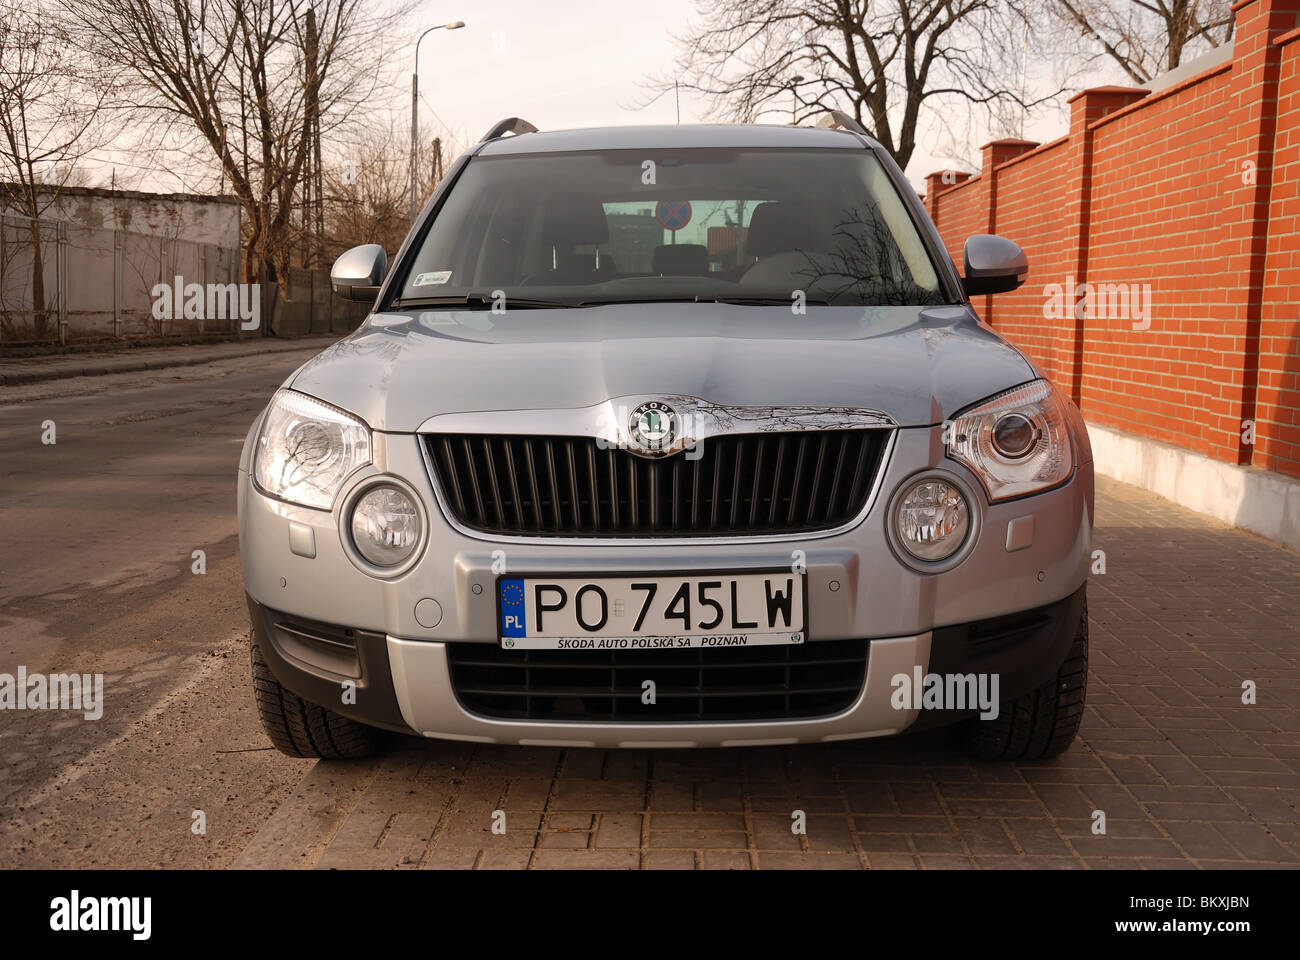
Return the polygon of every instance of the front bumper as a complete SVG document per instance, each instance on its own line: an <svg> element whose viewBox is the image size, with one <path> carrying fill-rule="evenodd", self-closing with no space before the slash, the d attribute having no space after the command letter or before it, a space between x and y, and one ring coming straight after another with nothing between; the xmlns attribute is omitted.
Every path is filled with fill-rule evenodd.
<svg viewBox="0 0 1300 960"><path fill-rule="evenodd" d="M298 617L353 632L356 664L340 671L339 662L283 637L266 644L271 669L283 685L309 700L376 726L450 739L578 746L723 746L845 739L895 734L918 722L917 712L891 705L892 677L903 672L964 672L971 625L1054 609L1054 614L991 657L987 646L970 669L1003 672L1000 695L1003 701L1050 679L1062 662L1076 624L1062 605L1079 604L1090 564L1093 484L1091 460L1083 459L1069 482L1041 494L995 505L979 498L971 543L958 564L940 573L919 573L898 560L888 543L885 509L895 491L920 471L947 472L981 497L979 480L945 456L940 427L900 429L864 520L842 533L693 544L655 543L503 542L455 529L440 510L416 435L375 433L371 463L348 480L332 513L295 506L264 496L248 478L248 454L260 423L254 423L241 465L238 491L241 556L250 609L260 634L274 639L276 617ZM847 710L825 717L706 723L594 723L484 717L465 709L455 694L446 646L453 643L498 644L498 611L493 589L504 562L510 574L540 576L599 570L610 574L742 572L789 566L797 550L806 565L809 641L855 639L870 644L863 690ZM428 520L419 562L397 578L378 579L356 566L342 542L342 505L358 486L381 476L398 478L420 498ZM958 714L923 711L922 725L957 720ZM349 679L357 702L349 704L339 693Z"/></svg>
<svg viewBox="0 0 1300 960"><path fill-rule="evenodd" d="M699 723L599 723L510 720L479 715L466 708L457 694L446 643L407 640L313 622L281 614L248 598L250 613L266 659L277 680L292 692L366 724L443 739L545 746L620 748L723 747L770 745L866 738L949 724L973 715L974 711L923 711L895 708L893 678L900 674L911 678L916 670L942 674L998 674L1001 700L1013 699L1051 680L1068 652L1084 599L1084 587L1062 601L1016 615L938 629L922 635L861 641L868 645L866 677L851 707L830 716L787 720ZM341 695L350 683L353 696Z"/></svg>

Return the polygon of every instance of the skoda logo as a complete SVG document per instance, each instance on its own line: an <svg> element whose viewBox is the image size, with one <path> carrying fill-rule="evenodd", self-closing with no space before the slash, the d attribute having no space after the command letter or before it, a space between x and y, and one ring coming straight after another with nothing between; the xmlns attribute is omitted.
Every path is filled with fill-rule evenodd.
<svg viewBox="0 0 1300 960"><path fill-rule="evenodd" d="M632 412L629 419L629 430L632 443L642 452L653 455L661 455L667 453L677 438L679 426L677 413L668 404L658 401L647 401L637 406Z"/></svg>

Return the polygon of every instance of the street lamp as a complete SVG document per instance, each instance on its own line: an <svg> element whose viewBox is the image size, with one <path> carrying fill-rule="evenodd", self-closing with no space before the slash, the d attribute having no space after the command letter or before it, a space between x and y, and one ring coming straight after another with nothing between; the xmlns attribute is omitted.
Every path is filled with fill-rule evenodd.
<svg viewBox="0 0 1300 960"><path fill-rule="evenodd" d="M413 226L417 211L417 173L418 151L418 69L420 44L426 35L438 29L456 30L465 26L464 21L454 21L448 23L431 27L424 31L417 40L415 59L415 66L412 76L411 138L410 161L410 220Z"/></svg>
<svg viewBox="0 0 1300 960"><path fill-rule="evenodd" d="M798 103L796 89L796 85L806 80L802 75L795 75L790 78L790 87L792 96L791 115L791 125L797 124L797 107Z"/></svg>

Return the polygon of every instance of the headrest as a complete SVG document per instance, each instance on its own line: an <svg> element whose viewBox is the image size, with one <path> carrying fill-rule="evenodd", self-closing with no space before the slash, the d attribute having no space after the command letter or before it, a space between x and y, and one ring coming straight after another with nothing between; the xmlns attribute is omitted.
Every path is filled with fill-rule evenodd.
<svg viewBox="0 0 1300 960"><path fill-rule="evenodd" d="M747 235L745 249L748 254L761 257L784 251L805 250L814 248L812 227L798 208L789 203L769 201L761 204L754 209Z"/></svg>
<svg viewBox="0 0 1300 960"><path fill-rule="evenodd" d="M601 204L587 198L560 196L552 197L547 208L544 226L546 241L570 244L600 244L608 242L608 222Z"/></svg>
<svg viewBox="0 0 1300 960"><path fill-rule="evenodd" d="M657 245L653 254L653 272L664 276L708 276L708 250L704 245L694 244Z"/></svg>

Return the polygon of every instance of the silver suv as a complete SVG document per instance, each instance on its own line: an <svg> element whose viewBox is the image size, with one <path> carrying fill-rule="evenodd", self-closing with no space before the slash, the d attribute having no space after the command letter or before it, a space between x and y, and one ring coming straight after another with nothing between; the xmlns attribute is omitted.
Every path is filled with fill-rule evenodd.
<svg viewBox="0 0 1300 960"><path fill-rule="evenodd" d="M1090 560L1094 470L1080 413L1015 347L977 319L968 298L1017 288L1029 269L1019 246L992 235L967 240L962 277L896 163L850 119L837 113L819 128L702 125L541 132L515 117L501 123L453 166L389 266L383 248L350 249L332 268L336 292L375 305L363 326L291 374L250 429L239 467L238 516L257 706L270 740L292 756L359 757L375 750L383 730L481 742L640 748L782 744L871 737L945 724L979 757L1034 758L1056 755L1072 742L1082 716L1087 674L1086 581Z"/></svg>

